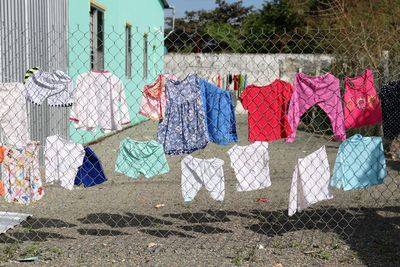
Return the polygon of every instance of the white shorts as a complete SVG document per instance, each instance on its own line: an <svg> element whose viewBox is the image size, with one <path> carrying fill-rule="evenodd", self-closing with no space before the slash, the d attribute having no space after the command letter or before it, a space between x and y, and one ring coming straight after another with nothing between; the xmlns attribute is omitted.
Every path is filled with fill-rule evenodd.
<svg viewBox="0 0 400 267"><path fill-rule="evenodd" d="M246 146L242 146L234 145L232 148L228 150L228 154L230 157L231 165L235 172L238 182L237 187L237 191L250 191L265 188L271 186L271 183L269 167L269 163L268 142L261 142L257 141L250 145Z"/></svg>
<svg viewBox="0 0 400 267"><path fill-rule="evenodd" d="M202 187L204 186L214 200L219 201L224 201L225 190L224 175L223 169L224 161L220 159L215 158L209 159L201 159L195 158L189 155L182 160L181 164L182 174L181 178L182 186L182 192L185 203L192 201Z"/></svg>

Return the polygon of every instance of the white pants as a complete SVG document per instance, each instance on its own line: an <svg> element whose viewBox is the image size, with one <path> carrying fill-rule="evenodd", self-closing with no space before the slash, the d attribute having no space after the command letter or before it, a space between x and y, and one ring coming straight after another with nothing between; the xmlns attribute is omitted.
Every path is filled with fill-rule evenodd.
<svg viewBox="0 0 400 267"><path fill-rule="evenodd" d="M237 187L237 191L250 191L265 188L271 186L271 183L269 167L269 163L268 142L261 142L257 141L250 145L246 146L242 146L234 145L228 152L231 161L231 165L235 172L238 182Z"/></svg>
<svg viewBox="0 0 400 267"><path fill-rule="evenodd" d="M85 154L84 147L80 144L78 144L68 140L66 140L56 135L46 137L45 154L45 162L46 178L46 182L51 183L57 182L63 187L67 189L72 190L74 186L75 178L78 172L78 168L82 165Z"/></svg>
<svg viewBox="0 0 400 267"><path fill-rule="evenodd" d="M305 209L311 205L320 201L334 198L333 197L329 189L330 173L329 164L325 146L324 146L305 157L298 159L298 163L295 167L292 179L289 201L288 214L290 216Z"/></svg>
<svg viewBox="0 0 400 267"><path fill-rule="evenodd" d="M182 191L183 197L185 202L189 202L192 201L202 187L203 185L214 200L219 201L224 201L225 190L224 177L223 169L224 161L220 159L215 158L211 159L201 159L195 158L188 154L181 162L182 176L181 175Z"/></svg>
<svg viewBox="0 0 400 267"><path fill-rule="evenodd" d="M24 96L24 85L21 83L0 83L0 99L1 103L0 108L0 125L2 129L4 134L3 143L14 146L21 147L25 146L29 140L27 117L26 100Z"/></svg>

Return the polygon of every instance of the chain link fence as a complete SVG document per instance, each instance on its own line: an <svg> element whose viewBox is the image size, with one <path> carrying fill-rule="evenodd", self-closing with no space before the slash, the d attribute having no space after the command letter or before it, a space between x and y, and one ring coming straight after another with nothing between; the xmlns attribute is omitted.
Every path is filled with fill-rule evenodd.
<svg viewBox="0 0 400 267"><path fill-rule="evenodd" d="M73 32L50 32L44 35L54 38L47 49L35 49L33 39L44 34L8 33L4 28L1 32L1 147L3 199L0 203L3 229L1 242L48 241L66 242L76 239L85 244L84 238L120 237L123 244L141 244L156 239L165 243L220 248L267 242L272 246L319 243L323 239L335 244L337 238L351 243L355 234L366 238L383 232L374 232L376 219L391 221L392 213L399 213L399 94L398 45L382 30L363 36L355 29L285 33L255 31L248 36L222 29L216 34L207 34L192 30L173 32L165 41L163 32L155 28L143 33L133 29L108 32L85 32L78 29ZM41 58L69 63L66 69L52 68L54 61L42 66ZM30 66L24 65L25 58L37 58ZM385 227L386 236L399 231ZM25 73L19 70L37 67ZM6 231L22 221L22 225Z"/></svg>

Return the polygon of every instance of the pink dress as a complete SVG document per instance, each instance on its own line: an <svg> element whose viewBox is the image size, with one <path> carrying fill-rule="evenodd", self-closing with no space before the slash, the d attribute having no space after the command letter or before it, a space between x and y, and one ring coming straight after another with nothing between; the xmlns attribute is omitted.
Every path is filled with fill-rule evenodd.
<svg viewBox="0 0 400 267"><path fill-rule="evenodd" d="M172 75L159 75L154 83L150 85L145 85L143 90L143 94L139 110L139 114L140 114L152 120L163 120L165 113L166 100L166 96L165 87L166 79L176 79L176 77Z"/></svg>
<svg viewBox="0 0 400 267"><path fill-rule="evenodd" d="M345 85L344 103L345 107L344 111L345 119L345 128L355 128L373 125L382 122L382 113L380 105L380 101L374 86L374 79L372 70L366 69L362 75L354 78L347 77L344 79Z"/></svg>

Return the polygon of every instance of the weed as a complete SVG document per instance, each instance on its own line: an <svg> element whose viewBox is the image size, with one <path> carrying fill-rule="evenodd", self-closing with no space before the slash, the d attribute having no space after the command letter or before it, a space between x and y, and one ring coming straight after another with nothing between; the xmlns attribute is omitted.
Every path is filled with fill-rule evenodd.
<svg viewBox="0 0 400 267"><path fill-rule="evenodd" d="M241 266L242 264L242 260L240 256L236 256L232 261L232 263L236 266Z"/></svg>
<svg viewBox="0 0 400 267"><path fill-rule="evenodd" d="M24 250L21 254L22 256L27 257L39 256L41 252L40 249L39 245L37 243L33 243L25 248Z"/></svg>
<svg viewBox="0 0 400 267"><path fill-rule="evenodd" d="M25 225L19 230L24 233L29 233L33 231L33 229L31 225Z"/></svg>
<svg viewBox="0 0 400 267"><path fill-rule="evenodd" d="M62 249L56 246L55 246L51 248L50 247L50 252L55 253L53 254L57 254L59 255L63 253Z"/></svg>
<svg viewBox="0 0 400 267"><path fill-rule="evenodd" d="M290 243L289 247L294 248L301 248L302 246L303 245L297 242L293 242L291 243Z"/></svg>
<svg viewBox="0 0 400 267"><path fill-rule="evenodd" d="M332 254L328 251L326 250L322 250L320 251L316 254L316 258L317 257L324 260L330 260L332 258Z"/></svg>
<svg viewBox="0 0 400 267"><path fill-rule="evenodd" d="M19 248L20 250L20 245L17 243L12 243L14 244L7 245L3 247L1 258L2 261L7 261L14 258L18 253Z"/></svg>

